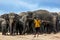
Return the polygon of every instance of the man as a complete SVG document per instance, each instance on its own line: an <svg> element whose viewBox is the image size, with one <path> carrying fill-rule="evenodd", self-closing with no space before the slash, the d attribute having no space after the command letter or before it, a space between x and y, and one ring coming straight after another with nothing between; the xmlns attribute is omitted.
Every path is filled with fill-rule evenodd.
<svg viewBox="0 0 60 40"><path fill-rule="evenodd" d="M35 33L34 37L36 37L36 34L38 38L38 36L40 31L41 21L39 18L35 18L34 21Z"/></svg>

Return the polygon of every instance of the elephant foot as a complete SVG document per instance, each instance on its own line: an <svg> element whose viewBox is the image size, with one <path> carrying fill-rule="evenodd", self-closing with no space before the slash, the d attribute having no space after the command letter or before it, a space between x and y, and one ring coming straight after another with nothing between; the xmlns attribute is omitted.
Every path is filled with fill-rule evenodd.
<svg viewBox="0 0 60 40"><path fill-rule="evenodd" d="M4 32L2 32L2 35L6 35L6 33Z"/></svg>
<svg viewBox="0 0 60 40"><path fill-rule="evenodd" d="M53 33L56 34L56 32Z"/></svg>
<svg viewBox="0 0 60 40"><path fill-rule="evenodd" d="M3 33L2 33L2 35L7 35Z"/></svg>
<svg viewBox="0 0 60 40"><path fill-rule="evenodd" d="M15 34L18 35L18 33Z"/></svg>
<svg viewBox="0 0 60 40"><path fill-rule="evenodd" d="M26 36L28 33L25 33Z"/></svg>
<svg viewBox="0 0 60 40"><path fill-rule="evenodd" d="M7 33L5 34L9 36L9 33Z"/></svg>
<svg viewBox="0 0 60 40"><path fill-rule="evenodd" d="M14 36L15 36L15 34L11 35Z"/></svg>
<svg viewBox="0 0 60 40"><path fill-rule="evenodd" d="M43 32L39 33L42 34L43 34Z"/></svg>
<svg viewBox="0 0 60 40"><path fill-rule="evenodd" d="M10 34L11 36L15 36L15 34Z"/></svg>
<svg viewBox="0 0 60 40"><path fill-rule="evenodd" d="M21 35L22 33L22 35L26 33L22 32Z"/></svg>
<svg viewBox="0 0 60 40"><path fill-rule="evenodd" d="M10 35L13 35L11 32Z"/></svg>
<svg viewBox="0 0 60 40"><path fill-rule="evenodd" d="M58 32L55 31L52 33L56 34Z"/></svg>
<svg viewBox="0 0 60 40"><path fill-rule="evenodd" d="M21 33L19 33L19 35L24 35Z"/></svg>

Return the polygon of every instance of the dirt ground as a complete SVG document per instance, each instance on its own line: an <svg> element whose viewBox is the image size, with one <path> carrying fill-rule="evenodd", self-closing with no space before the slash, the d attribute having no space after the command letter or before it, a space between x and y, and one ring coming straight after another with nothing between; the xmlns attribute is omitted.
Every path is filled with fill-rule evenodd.
<svg viewBox="0 0 60 40"><path fill-rule="evenodd" d="M60 40L60 33L55 34L51 33L53 34L42 34L37 37L34 38L34 35L20 35L12 36L2 35L0 32L0 40Z"/></svg>

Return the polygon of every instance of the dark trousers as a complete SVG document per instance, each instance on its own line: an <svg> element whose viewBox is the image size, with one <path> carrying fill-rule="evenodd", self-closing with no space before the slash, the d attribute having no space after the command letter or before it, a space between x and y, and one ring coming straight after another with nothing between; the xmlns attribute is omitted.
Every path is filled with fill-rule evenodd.
<svg viewBox="0 0 60 40"><path fill-rule="evenodd" d="M40 27L36 27L38 28L35 28L35 34L39 34L40 32Z"/></svg>

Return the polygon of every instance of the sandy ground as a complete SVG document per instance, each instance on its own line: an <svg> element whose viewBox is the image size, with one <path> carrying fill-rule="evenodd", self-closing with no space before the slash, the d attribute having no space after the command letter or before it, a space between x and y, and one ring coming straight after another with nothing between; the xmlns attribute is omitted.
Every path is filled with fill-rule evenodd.
<svg viewBox="0 0 60 40"><path fill-rule="evenodd" d="M34 35L22 35L10 36L2 35L0 32L0 40L60 40L60 33L54 34L44 34L38 36L40 37L35 37L34 39Z"/></svg>

